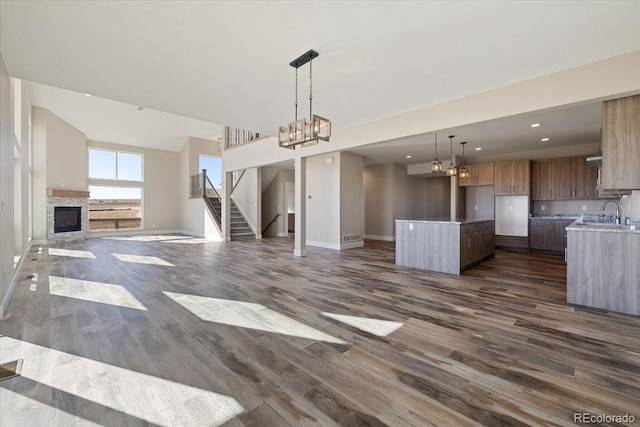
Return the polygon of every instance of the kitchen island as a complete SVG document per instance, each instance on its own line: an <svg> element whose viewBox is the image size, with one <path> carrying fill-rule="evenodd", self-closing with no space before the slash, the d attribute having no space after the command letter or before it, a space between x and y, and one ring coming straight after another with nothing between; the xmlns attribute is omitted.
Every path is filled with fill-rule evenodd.
<svg viewBox="0 0 640 427"><path fill-rule="evenodd" d="M567 303L620 312L640 316L640 226L629 226L606 223L586 222L581 218L567 227L568 242L567 251Z"/></svg>
<svg viewBox="0 0 640 427"><path fill-rule="evenodd" d="M495 223L494 219L474 220L462 219L452 220L441 218L418 220L396 220L396 264L406 266L459 275L463 271L495 255Z"/></svg>

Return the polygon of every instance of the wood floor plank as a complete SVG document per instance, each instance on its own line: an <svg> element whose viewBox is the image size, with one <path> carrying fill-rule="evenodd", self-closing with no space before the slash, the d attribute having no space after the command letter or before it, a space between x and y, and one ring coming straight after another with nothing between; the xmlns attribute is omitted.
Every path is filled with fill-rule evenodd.
<svg viewBox="0 0 640 427"><path fill-rule="evenodd" d="M33 248L0 327L0 357L23 353L25 360L39 360L39 366L27 365L26 376L0 382L0 425L19 425L30 420L57 426L94 422L105 425L144 425L157 418L174 425L201 425L211 403L196 393L212 393L231 409L235 400L243 409L220 419L226 426L347 425L353 426L530 425L573 425L574 412L640 415L640 318L566 304L566 267L562 257L540 254L513 254L497 250L496 257L456 276L396 266L393 242L366 241L365 247L342 252L310 247L306 258L293 258L290 239L219 243L175 235L92 239ZM383 337L327 317L326 313L400 322L401 327ZM89 251L95 259L49 254L49 248ZM99 362L94 366L114 367L121 377L115 380L87 370L95 364L82 361ZM321 333L343 343L329 342L297 336L301 327ZM88 285L84 293L59 288L62 279L73 279L72 286ZM149 265L121 260L141 260L126 255L156 257L163 262ZM196 306L180 304L174 295L203 297ZM149 412L152 406L164 400L176 403L164 407L160 417ZM177 395L172 385L185 386L194 397ZM140 374L146 380L131 384L127 377ZM269 322L280 322L277 331L269 328Z"/></svg>

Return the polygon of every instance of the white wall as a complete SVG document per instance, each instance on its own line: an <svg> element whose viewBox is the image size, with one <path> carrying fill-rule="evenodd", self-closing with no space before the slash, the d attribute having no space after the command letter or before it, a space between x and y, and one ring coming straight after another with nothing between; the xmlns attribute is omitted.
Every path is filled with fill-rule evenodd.
<svg viewBox="0 0 640 427"><path fill-rule="evenodd" d="M395 219L420 219L449 217L450 207L450 178L445 177L429 178L414 177L407 174L407 167L389 163L367 166L364 169L365 199L365 233L367 238L390 241L395 239Z"/></svg>
<svg viewBox="0 0 640 427"><path fill-rule="evenodd" d="M262 207L261 211L262 219L262 228L266 227L269 222L274 218L277 213L282 214L266 231L263 237L282 237L287 236L288 232L286 225L285 216L287 212L286 182L295 182L294 170L285 169L279 169L266 187L262 195ZM273 177L274 167L261 168L262 179Z"/></svg>
<svg viewBox="0 0 640 427"><path fill-rule="evenodd" d="M31 127L31 103L29 83L10 78L0 53L0 197L3 207L0 211L0 319L4 316L10 297L19 279L21 267L30 248L31 228L29 223L30 211L30 191Z"/></svg>
<svg viewBox="0 0 640 427"><path fill-rule="evenodd" d="M50 188L83 191L87 191L87 158L86 139L84 134L48 110L40 107L32 107L32 118L33 160L32 173L33 239L43 243L46 239L46 190Z"/></svg>
<svg viewBox="0 0 640 427"><path fill-rule="evenodd" d="M87 146L85 134L46 109L47 113L46 132L46 172L48 188L87 191Z"/></svg>
<svg viewBox="0 0 640 427"><path fill-rule="evenodd" d="M307 158L306 185L307 194L306 207L306 228L307 245L336 249L340 249L340 165L341 159L339 153L332 153Z"/></svg>
<svg viewBox="0 0 640 427"><path fill-rule="evenodd" d="M245 172L241 179L238 183L232 195L232 198L245 217L250 226L258 236L262 232L257 228L258 222L258 168L250 168L245 170Z"/></svg>
<svg viewBox="0 0 640 427"><path fill-rule="evenodd" d="M196 198L190 198L190 176L195 175L201 172L199 168L199 155L217 156L221 156L218 142L194 137L189 137L178 155L178 176L176 182L178 183L179 229L186 233L208 238L212 240L221 241L222 237L220 231L214 222L203 201L200 197Z"/></svg>
<svg viewBox="0 0 640 427"><path fill-rule="evenodd" d="M13 198L14 182L14 174L13 169L15 140L11 99L10 92L11 88L10 79L1 56L0 57L0 184L0 198L5 207L0 212L0 232L2 237L0 241L0 294L3 302L7 301L11 291L10 286L14 275L13 271L14 241L15 237L13 216L14 212Z"/></svg>
<svg viewBox="0 0 640 427"><path fill-rule="evenodd" d="M473 220L480 219L495 219L495 206L494 195L495 197L494 185L490 186L474 186L466 187L466 217Z"/></svg>
<svg viewBox="0 0 640 427"><path fill-rule="evenodd" d="M361 234L364 238L364 194L363 171L363 160L362 156L357 155L346 152L339 153L340 161L340 225L339 238L341 242L341 249L360 247L364 245L364 240L353 242L342 242L342 236L352 234Z"/></svg>
<svg viewBox="0 0 640 427"><path fill-rule="evenodd" d="M393 164L389 163L365 166L363 176L365 195L365 234L367 238L382 240L393 240L394 233L393 214Z"/></svg>
<svg viewBox="0 0 640 427"><path fill-rule="evenodd" d="M334 131L330 142L304 148L304 157L348 149L377 142L434 131L534 111L619 97L640 90L637 71L640 67L640 50L604 60L476 94L345 129ZM234 170L263 165L294 159L297 151L280 149L275 138L267 138L225 152L225 170Z"/></svg>

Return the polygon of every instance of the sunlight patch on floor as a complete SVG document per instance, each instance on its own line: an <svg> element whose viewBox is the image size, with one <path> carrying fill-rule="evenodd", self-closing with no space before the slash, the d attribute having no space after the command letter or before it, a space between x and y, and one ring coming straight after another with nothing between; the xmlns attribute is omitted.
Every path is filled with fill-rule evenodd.
<svg viewBox="0 0 640 427"><path fill-rule="evenodd" d="M111 237L105 237L101 239L106 240L131 241L143 242L164 241L178 240L188 238L184 236L166 235L143 235L141 236L133 236Z"/></svg>
<svg viewBox="0 0 640 427"><path fill-rule="evenodd" d="M75 250L64 249L54 248L49 248L49 255L59 256L63 256L79 258L96 259L95 255L91 251Z"/></svg>
<svg viewBox="0 0 640 427"><path fill-rule="evenodd" d="M127 254L113 254L117 259L123 262L135 263L142 264L154 265L175 267L175 265L164 260L158 257L152 256L147 256Z"/></svg>
<svg viewBox="0 0 640 427"><path fill-rule="evenodd" d="M145 306L138 301L124 286L120 285L54 276L49 276L49 292L53 295L94 302L141 310L147 310Z"/></svg>
<svg viewBox="0 0 640 427"><path fill-rule="evenodd" d="M186 238L173 240L169 240L162 243L168 243L172 244L176 243L181 244L194 244L209 243L214 242L219 243L218 241L210 239L204 238L200 238L193 237L189 238Z"/></svg>
<svg viewBox="0 0 640 427"><path fill-rule="evenodd" d="M110 416L108 408L117 411L112 422L121 417L137 425L146 422L161 426L175 425L186 426L219 426L245 411L237 400L229 396L107 364L94 360L3 336L0 340L0 363L20 358L24 359L21 377L3 381L0 390L0 408L2 416L2 426L6 420L7 425L98 425L108 423L108 419L92 419L103 415ZM61 398L63 394L66 405L81 415L74 415L52 406L51 393Z"/></svg>
<svg viewBox="0 0 640 427"><path fill-rule="evenodd" d="M245 328L332 343L345 344L343 341L272 310L260 304L193 295L169 292L162 292L167 296L201 319L206 321Z"/></svg>
<svg viewBox="0 0 640 427"><path fill-rule="evenodd" d="M322 315L354 327L361 330L377 336L383 337L388 335L403 326L405 323L378 319L337 314L323 312Z"/></svg>

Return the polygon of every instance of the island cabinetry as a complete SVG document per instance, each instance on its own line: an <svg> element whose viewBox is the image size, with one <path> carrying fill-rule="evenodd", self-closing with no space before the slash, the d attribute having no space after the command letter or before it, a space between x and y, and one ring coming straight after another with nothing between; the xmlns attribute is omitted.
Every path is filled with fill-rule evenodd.
<svg viewBox="0 0 640 427"><path fill-rule="evenodd" d="M495 220L468 221L462 220L453 222L442 220L396 220L396 264L406 266L428 270L454 274L459 274L464 270L495 255Z"/></svg>
<svg viewBox="0 0 640 427"><path fill-rule="evenodd" d="M603 186L605 190L629 190L640 189L640 140L640 95L627 97L603 102L603 117L602 140L603 162L602 166Z"/></svg>
<svg viewBox="0 0 640 427"><path fill-rule="evenodd" d="M640 231L590 231L588 226L576 227L572 224L568 230L567 263L567 299L569 303L625 313L640 316Z"/></svg>
<svg viewBox="0 0 640 427"><path fill-rule="evenodd" d="M469 178L465 180L459 180L459 186L473 186L494 185L494 163L483 163L485 164L465 165L469 172Z"/></svg>
<svg viewBox="0 0 640 427"><path fill-rule="evenodd" d="M517 160L517 161L495 162L495 195L528 195L530 191L530 160Z"/></svg>
<svg viewBox="0 0 640 427"><path fill-rule="evenodd" d="M495 228L489 223L475 223L471 224L461 225L460 245L461 249L461 255L460 264L462 269L466 268L473 265L479 261L491 256L495 254Z"/></svg>

